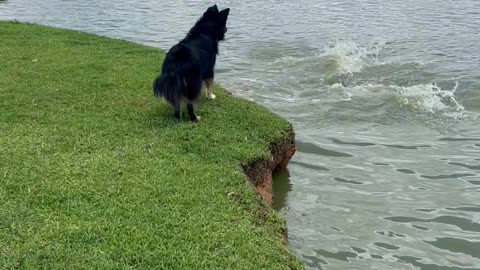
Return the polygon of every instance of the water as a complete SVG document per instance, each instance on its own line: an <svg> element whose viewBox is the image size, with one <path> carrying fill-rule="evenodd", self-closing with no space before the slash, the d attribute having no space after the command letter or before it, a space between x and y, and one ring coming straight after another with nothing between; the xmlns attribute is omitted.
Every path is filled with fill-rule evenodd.
<svg viewBox="0 0 480 270"><path fill-rule="evenodd" d="M452 1L414 0L376 1L372 0L350 1L329 0L307 1L252 1L245 3L221 0L218 6L231 8L228 39L221 47L216 80L237 95L259 102L292 122L297 133L298 151L287 171L277 172L275 205L287 218L291 249L305 262L308 269L480 269L480 41L480 2L475 0ZM133 5L121 0L76 1L2 0L0 4L0 18L32 22L80 30L133 41L166 49L182 38L208 4L201 1L135 1Z"/></svg>

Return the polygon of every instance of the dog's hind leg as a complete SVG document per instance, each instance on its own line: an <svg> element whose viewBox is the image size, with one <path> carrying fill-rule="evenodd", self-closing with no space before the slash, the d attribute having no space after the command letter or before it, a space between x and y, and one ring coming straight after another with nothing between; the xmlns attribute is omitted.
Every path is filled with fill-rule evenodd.
<svg viewBox="0 0 480 270"><path fill-rule="evenodd" d="M173 114L176 119L180 119L180 102L179 100L174 102L173 107L174 112Z"/></svg>
<svg viewBox="0 0 480 270"><path fill-rule="evenodd" d="M213 78L209 79L205 79L206 91L206 98L212 100L216 98L216 97L213 93L213 88L212 90L213 84Z"/></svg>
<svg viewBox="0 0 480 270"><path fill-rule="evenodd" d="M200 120L200 116L197 116L194 111L194 107L192 102L191 104L190 100L187 104L187 108L189 116L190 116L190 120L193 121L198 121Z"/></svg>

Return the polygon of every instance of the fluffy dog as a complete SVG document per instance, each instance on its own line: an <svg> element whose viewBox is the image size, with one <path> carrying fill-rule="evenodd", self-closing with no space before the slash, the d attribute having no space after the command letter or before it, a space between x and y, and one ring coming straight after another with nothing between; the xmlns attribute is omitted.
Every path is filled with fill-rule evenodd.
<svg viewBox="0 0 480 270"><path fill-rule="evenodd" d="M215 95L212 92L212 88L216 58L219 51L219 42L223 40L227 31L226 24L230 9L229 8L219 11L217 5L213 5L206 10L203 15L191 29L185 38L171 48L166 55L162 67L161 74L153 81L153 91L155 96L165 98L173 107L175 118L180 119L180 103L184 98L187 102L187 108L189 116L192 121L197 121L201 118L195 114L193 103L197 100L201 93L202 85L202 80L206 84L206 95L208 99L215 99Z"/></svg>

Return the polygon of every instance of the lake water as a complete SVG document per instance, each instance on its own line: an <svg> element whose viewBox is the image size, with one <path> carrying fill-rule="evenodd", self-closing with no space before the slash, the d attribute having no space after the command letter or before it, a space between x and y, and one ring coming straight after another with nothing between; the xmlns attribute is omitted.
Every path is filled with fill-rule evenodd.
<svg viewBox="0 0 480 270"><path fill-rule="evenodd" d="M218 0L219 7L231 7L227 40L222 44L217 69L216 81L238 95L262 104L292 122L297 133L298 150L287 171L276 173L275 205L287 218L291 249L303 260L309 269L480 269L480 1L393 0L389 1L363 0L232 1ZM80 30L133 41L166 49L181 39L209 3L202 1L136 1L104 0L90 1L46 0L0 0L0 19L12 19Z"/></svg>

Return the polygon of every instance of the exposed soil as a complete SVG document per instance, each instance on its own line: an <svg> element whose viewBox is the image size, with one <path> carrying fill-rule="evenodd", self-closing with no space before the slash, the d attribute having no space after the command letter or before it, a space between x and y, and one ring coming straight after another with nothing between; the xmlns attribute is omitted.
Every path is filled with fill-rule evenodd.
<svg viewBox="0 0 480 270"><path fill-rule="evenodd" d="M295 134L292 127L290 128L284 138L280 141L272 144L270 148L270 153L268 158L264 160L259 160L253 161L243 164L244 173L248 176L253 187L260 196L266 205L270 207L272 206L272 197L273 199L272 185L273 179L272 174L276 169L285 168L296 151L295 142ZM283 233L282 233L284 242L287 243L287 236L286 225Z"/></svg>

